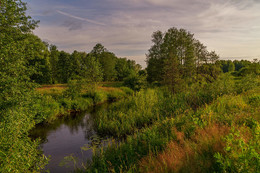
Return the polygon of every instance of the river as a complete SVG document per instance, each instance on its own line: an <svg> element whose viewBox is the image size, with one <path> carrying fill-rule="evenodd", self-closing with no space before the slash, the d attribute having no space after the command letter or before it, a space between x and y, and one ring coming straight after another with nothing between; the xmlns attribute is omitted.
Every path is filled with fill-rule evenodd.
<svg viewBox="0 0 260 173"><path fill-rule="evenodd" d="M64 159L65 155L66 156L72 155L78 158L77 166L80 167L81 163L85 162L92 157L92 150L82 150L81 147L88 145L96 145L105 140L99 136L96 132L94 128L93 120L95 117L97 111L104 110L108 108L111 103L105 103L101 105L95 106L86 111L79 113L74 113L69 116L63 117L56 120L50 124L39 124L31 131L30 135L33 139L40 138L41 142L39 148L46 157L51 156L49 163L46 167L46 170L48 170L52 173L60 173L71 172L74 170L74 166L73 162L71 162L65 166L60 166L60 164Z"/></svg>

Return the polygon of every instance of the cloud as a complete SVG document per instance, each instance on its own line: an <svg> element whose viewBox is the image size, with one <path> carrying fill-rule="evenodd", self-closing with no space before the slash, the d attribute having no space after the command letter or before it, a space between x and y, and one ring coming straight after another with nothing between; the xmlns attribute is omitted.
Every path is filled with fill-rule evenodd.
<svg viewBox="0 0 260 173"><path fill-rule="evenodd" d="M128 57L144 63L145 55L152 44L151 36L154 31L160 30L164 32L171 27L183 28L195 34L195 38L199 40L207 46L209 50L214 50L223 57L233 57L250 56L254 57L260 55L260 51L257 47L260 43L260 3L255 0L217 0L142 0L114 0L90 1L80 0L73 2L59 1L55 1L55 5L50 5L52 0L33 0L35 14L45 10L36 3L41 2L45 4L44 9L52 9L44 16L40 16L41 21L40 26L35 33L41 37L50 40L61 49L71 52L74 50L85 51L89 52L95 44L100 42L109 50L122 57ZM37 8L42 8L38 12ZM81 17L86 15L87 18Z"/></svg>
<svg viewBox="0 0 260 173"><path fill-rule="evenodd" d="M105 26L105 24L104 23L96 22L96 21L85 18L80 17L72 15L68 13L60 11L61 10L56 10L57 12L63 15L76 19L83 21L84 21L94 24L98 25L102 25Z"/></svg>
<svg viewBox="0 0 260 173"><path fill-rule="evenodd" d="M68 27L70 31L74 30L78 30L82 29L83 25L81 21L69 20L65 20L61 26L63 26Z"/></svg>

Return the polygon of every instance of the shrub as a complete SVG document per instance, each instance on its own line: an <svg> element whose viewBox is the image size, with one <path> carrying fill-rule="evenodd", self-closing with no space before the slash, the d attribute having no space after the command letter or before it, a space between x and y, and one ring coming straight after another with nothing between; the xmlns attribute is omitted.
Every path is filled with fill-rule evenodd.
<svg viewBox="0 0 260 173"><path fill-rule="evenodd" d="M257 124L252 130L252 132L253 133L249 134L253 136L247 141L246 136L244 136L242 131L237 129L233 129L231 133L225 138L227 144L225 148L225 152L223 155L219 153L215 154L215 157L220 165L221 170L224 172L247 172L254 173L259 171L260 169L260 142L259 144L260 138L260 127L258 123ZM248 136L247 132L246 134L244 134Z"/></svg>
<svg viewBox="0 0 260 173"><path fill-rule="evenodd" d="M128 95L131 96L134 94L134 91L131 89L127 87L120 87L120 89Z"/></svg>

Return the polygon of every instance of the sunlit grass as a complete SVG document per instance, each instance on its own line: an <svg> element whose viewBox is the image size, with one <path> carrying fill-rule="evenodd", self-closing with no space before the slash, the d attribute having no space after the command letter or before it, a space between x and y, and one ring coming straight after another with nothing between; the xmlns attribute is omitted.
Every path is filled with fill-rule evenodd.
<svg viewBox="0 0 260 173"><path fill-rule="evenodd" d="M259 154L259 146L257 149L257 138L252 135L260 116L259 106L259 83L252 84L252 87L246 89L241 93L241 88L236 91L236 85L228 78L224 79L200 89L195 87L186 92L173 95L168 95L163 92L154 91L146 95L143 91L117 104L110 110L100 113L96 122L98 130L103 133L115 136L122 136L127 135L125 141L102 148L98 153L97 151L92 159L92 164L88 165L87 172L193 172L219 172L228 171L227 165L229 160L234 161L234 164L239 164L239 159L242 158L246 161L249 159L242 157L244 153L237 149L236 143L231 143L233 153L229 155L226 151L228 145L226 137L230 134L230 129L234 127L241 132L242 141L244 141L246 146L247 154L252 155L250 148L254 151ZM253 167L251 172L255 171L256 167ZM238 82L239 86L244 85ZM149 121L142 121L148 118ZM232 82L232 86L227 85ZM218 159L216 154L220 154Z"/></svg>

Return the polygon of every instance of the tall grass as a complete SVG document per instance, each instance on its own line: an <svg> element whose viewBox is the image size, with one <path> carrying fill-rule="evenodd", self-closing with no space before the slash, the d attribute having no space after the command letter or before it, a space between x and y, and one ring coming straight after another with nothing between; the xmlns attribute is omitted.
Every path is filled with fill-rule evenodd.
<svg viewBox="0 0 260 173"><path fill-rule="evenodd" d="M91 163L88 167L87 172L137 172L144 171L151 172L156 168L160 172L183 172L191 171L206 172L215 171L217 172L226 170L223 165L228 164L222 157L217 159L215 155L217 153L223 154L223 158L225 154L224 150L226 143L223 139L231 127L235 125L238 127L245 126L250 129L254 127L255 122L259 121L258 96L260 92L258 86L260 81L255 81L255 86L244 90L239 96L240 90L236 90L236 86L244 84L225 75L221 78L214 82L203 85L193 84L188 91L174 95L162 89L150 89L146 91L141 91L132 97L116 104L111 110L99 113L96 123L99 132L112 135L118 137L127 136L125 141L119 143L114 143L95 152ZM252 148L260 154L255 144ZM183 152L189 153L186 155L177 155ZM161 152L166 148L166 152ZM162 158L165 162L161 162ZM180 148L180 151L175 151ZM229 158L234 159L230 156Z"/></svg>
<svg viewBox="0 0 260 173"><path fill-rule="evenodd" d="M78 111L85 110L89 107L98 104L111 100L115 100L122 99L134 93L131 89L125 87L121 88L104 87L100 87L89 90L85 90L82 85L74 81L66 86L62 85L46 86L37 89L38 93L40 94L34 105L34 109L41 111L34 117L37 123L44 121L51 122L56 119L60 116L65 115L69 115L70 112L74 111Z"/></svg>
<svg viewBox="0 0 260 173"><path fill-rule="evenodd" d="M241 95L225 95L217 99L211 104L197 110L193 115L193 122L190 121L196 128L195 132L189 137L185 136L184 128L179 128L177 133L177 139L170 142L165 150L159 154L153 152L142 159L137 170L141 172L255 172L259 171L260 156L259 137L259 119L260 115L259 108L254 104L250 100L260 94L260 88L254 88L256 89L244 93ZM190 126L188 124L182 126ZM232 131L228 132L230 128Z"/></svg>

